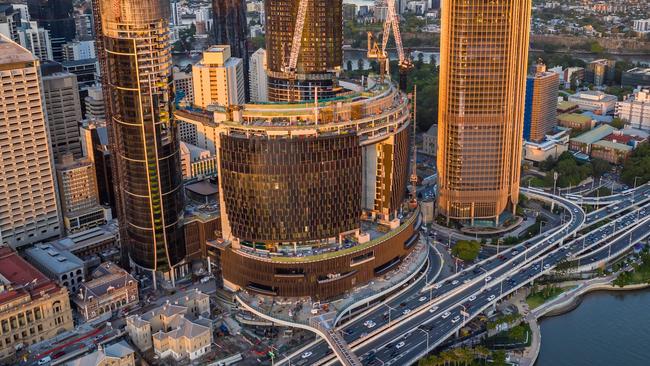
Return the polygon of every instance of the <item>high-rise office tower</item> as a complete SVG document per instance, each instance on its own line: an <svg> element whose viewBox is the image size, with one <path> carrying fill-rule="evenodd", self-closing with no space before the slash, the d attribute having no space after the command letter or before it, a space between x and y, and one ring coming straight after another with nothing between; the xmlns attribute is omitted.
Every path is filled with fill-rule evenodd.
<svg viewBox="0 0 650 366"><path fill-rule="evenodd" d="M243 61L239 58L231 57L230 47L226 45L213 46L204 51L202 59L192 67L192 78L194 105L205 109L210 105L218 105L223 106L238 105L246 103L245 102Z"/></svg>
<svg viewBox="0 0 650 366"><path fill-rule="evenodd" d="M60 235L61 231L58 205L56 197L52 159L41 95L41 84L39 76L39 61L30 52L4 36L0 35L0 110L0 144L3 148L0 152L0 244L17 247L41 241Z"/></svg>
<svg viewBox="0 0 650 366"><path fill-rule="evenodd" d="M182 224L183 207L182 186L177 125L171 115L172 101L171 56L169 44L169 5L162 0L98 0L100 23L97 33L102 39L97 42L106 50L98 55L104 79L103 84L106 91L107 119L112 138L113 156L119 184L118 213L123 232L122 242L128 252L130 260L141 269L165 274L165 278L173 283L185 258L185 249Z"/></svg>
<svg viewBox="0 0 650 366"><path fill-rule="evenodd" d="M52 45L52 54L55 61L63 61L63 45L75 38L76 31L73 7L73 0L28 0L27 3L31 19L37 21L39 25L48 30Z"/></svg>
<svg viewBox="0 0 650 366"><path fill-rule="evenodd" d="M514 0L469 2L462 0L449 0L442 3L442 17L440 73L438 154L437 159L440 193L438 204L440 213L451 219L457 219L474 225L476 220L498 222L502 213L506 210L514 211L518 202L525 90L531 6L531 0Z"/></svg>
<svg viewBox="0 0 650 366"><path fill-rule="evenodd" d="M15 42L19 42L19 29L21 25L21 15L19 10L13 8L12 4L0 4L0 33L6 36Z"/></svg>
<svg viewBox="0 0 650 366"><path fill-rule="evenodd" d="M264 102L268 101L268 82L266 72L267 65L266 62L266 52L264 49L260 48L251 55L249 65L250 63L249 75L248 73L250 92L250 96L251 102Z"/></svg>
<svg viewBox="0 0 650 366"><path fill-rule="evenodd" d="M559 89L559 74L554 72L546 71L545 65L538 63L534 74L527 77L526 82L526 92L523 136L526 141L541 142L547 134L553 130L557 123L557 104Z"/></svg>
<svg viewBox="0 0 650 366"><path fill-rule="evenodd" d="M76 75L68 72L55 72L51 73L43 72L43 93L47 116L48 127L50 136L51 147L55 162L60 162L63 155L67 153L72 153L76 159L81 157L81 147L79 131L79 125L82 119L81 105Z"/></svg>
<svg viewBox="0 0 650 366"><path fill-rule="evenodd" d="M243 60L244 75L248 74L248 37L246 11L246 0L212 0L213 22L215 41L217 44L230 45L232 56ZM245 91L246 99L249 100L248 80L244 80L245 84Z"/></svg>
<svg viewBox="0 0 650 366"><path fill-rule="evenodd" d="M314 99L316 88L319 98L326 98L334 96L338 88L335 77L342 64L342 0L313 0L308 2L306 12L295 72L288 69L298 10L299 0L269 0L265 2L266 24L266 44L269 88L268 86L269 100L274 101L297 101Z"/></svg>

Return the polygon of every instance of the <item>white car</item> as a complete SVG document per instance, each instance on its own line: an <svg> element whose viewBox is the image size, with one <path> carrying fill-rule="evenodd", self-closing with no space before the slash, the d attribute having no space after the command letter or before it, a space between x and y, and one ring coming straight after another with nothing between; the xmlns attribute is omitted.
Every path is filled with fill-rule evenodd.
<svg viewBox="0 0 650 366"><path fill-rule="evenodd" d="M452 314L448 311L444 313L441 317L444 319L448 318L448 317Z"/></svg>
<svg viewBox="0 0 650 366"><path fill-rule="evenodd" d="M496 297L495 295L491 295L486 299L489 301L493 301Z"/></svg>
<svg viewBox="0 0 650 366"><path fill-rule="evenodd" d="M304 359L309 358L312 354L313 353L308 351L304 353L303 353L301 357L303 358L301 359Z"/></svg>
<svg viewBox="0 0 650 366"><path fill-rule="evenodd" d="M452 322L452 324L456 323L460 320L460 316L457 316L453 318L451 322Z"/></svg>
<svg viewBox="0 0 650 366"><path fill-rule="evenodd" d="M371 329L375 327L376 325L376 323L372 322L371 322L366 325L367 327L367 328Z"/></svg>
<svg viewBox="0 0 650 366"><path fill-rule="evenodd" d="M486 283L487 282L491 281L492 277L491 276L487 276L485 279Z"/></svg>
<svg viewBox="0 0 650 366"><path fill-rule="evenodd" d="M550 268L550 264L546 264L545 266L544 264L544 269L549 269Z"/></svg>
<svg viewBox="0 0 650 366"><path fill-rule="evenodd" d="M434 313L438 308L437 306L434 306L430 308L429 311L430 313Z"/></svg>
<svg viewBox="0 0 650 366"><path fill-rule="evenodd" d="M451 284L454 285L456 285L460 282L457 280L453 280Z"/></svg>
<svg viewBox="0 0 650 366"><path fill-rule="evenodd" d="M442 285L441 283L437 283L432 287L435 289L440 289Z"/></svg>
<svg viewBox="0 0 650 366"><path fill-rule="evenodd" d="M410 309L406 309L403 311L403 315L408 315L411 311Z"/></svg>
<svg viewBox="0 0 650 366"><path fill-rule="evenodd" d="M469 301L473 301L476 300L476 296L474 295L470 296L468 299Z"/></svg>
<svg viewBox="0 0 650 366"><path fill-rule="evenodd" d="M426 301L427 299L427 297L426 296L422 296L417 300L420 302Z"/></svg>
<svg viewBox="0 0 650 366"><path fill-rule="evenodd" d="M399 349L405 346L405 342L401 341L403 342L399 342L396 346L396 349Z"/></svg>
<svg viewBox="0 0 650 366"><path fill-rule="evenodd" d="M38 360L38 365L44 365L48 363L52 360L51 356L47 356Z"/></svg>

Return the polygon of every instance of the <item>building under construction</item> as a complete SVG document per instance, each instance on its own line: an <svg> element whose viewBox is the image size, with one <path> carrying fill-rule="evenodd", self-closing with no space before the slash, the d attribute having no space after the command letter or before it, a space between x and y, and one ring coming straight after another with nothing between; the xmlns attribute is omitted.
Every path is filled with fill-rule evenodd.
<svg viewBox="0 0 650 366"><path fill-rule="evenodd" d="M407 200L412 122L412 110L409 98L386 75L368 78L363 86L349 79L339 83L339 68L342 58L341 1L309 0L268 0L266 4L269 94L274 103L209 106L208 111L177 110L175 114L182 128L213 137L218 169L218 187L222 240L211 244L220 259L224 283L227 287L278 296L309 296L320 299L332 298L399 267L418 243L419 209Z"/></svg>

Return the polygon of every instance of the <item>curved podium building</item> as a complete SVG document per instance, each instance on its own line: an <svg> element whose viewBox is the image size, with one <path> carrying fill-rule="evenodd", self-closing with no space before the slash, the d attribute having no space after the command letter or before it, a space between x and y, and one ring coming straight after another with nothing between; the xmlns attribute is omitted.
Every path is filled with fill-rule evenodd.
<svg viewBox="0 0 650 366"><path fill-rule="evenodd" d="M208 124L213 128L218 159L222 236L225 241L219 246L224 282L228 287L281 296L312 296L323 299L338 295L396 267L417 243L418 212L404 204L408 178L411 115L408 98L387 82L362 91L346 90L333 99L297 104L276 103L247 105L218 110L209 120L188 111L176 111L176 117L187 122Z"/></svg>

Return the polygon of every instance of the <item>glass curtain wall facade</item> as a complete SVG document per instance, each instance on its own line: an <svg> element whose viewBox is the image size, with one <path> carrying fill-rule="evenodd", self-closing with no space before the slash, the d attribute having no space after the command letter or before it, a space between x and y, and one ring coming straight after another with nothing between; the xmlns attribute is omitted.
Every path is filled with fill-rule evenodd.
<svg viewBox="0 0 650 366"><path fill-rule="evenodd" d="M249 66L248 43L248 37L246 11L246 4L245 0L212 0L212 5L214 22L213 23L215 38L215 44L230 45L232 56L243 59L244 75L248 75ZM248 77L244 77L246 101L250 99L249 94L249 82Z"/></svg>
<svg viewBox="0 0 650 366"><path fill-rule="evenodd" d="M169 6L161 0L99 0L103 49L101 54L109 120L119 187L120 223L125 234L122 245L127 247L130 260L140 267L148 270L167 272L186 258L182 223L183 205L179 147L176 122L170 116L172 99L171 60L168 23L169 19Z"/></svg>
<svg viewBox="0 0 650 366"><path fill-rule="evenodd" d="M266 42L268 74L268 85L269 101L297 101L314 99L314 91L317 86L319 98L326 98L334 96L338 86L334 80L336 71L340 69L342 64L342 0L309 0L302 36L302 41L296 67L296 75L292 77L284 72L284 67L288 65L298 10L299 0L266 0L265 4L266 22Z"/></svg>
<svg viewBox="0 0 650 366"><path fill-rule="evenodd" d="M439 107L438 162L440 193L438 204L440 213L452 219L467 221L473 225L476 219L493 221L498 224L500 215L506 210L514 211L518 201L525 87L530 25L531 0L476 1L450 0L442 4L441 54Z"/></svg>
<svg viewBox="0 0 650 366"><path fill-rule="evenodd" d="M49 31L50 38L52 46L53 60L60 62L64 60L63 49L64 44L74 39L76 34L73 6L73 0L28 0L27 2L30 19L38 21L39 25Z"/></svg>

